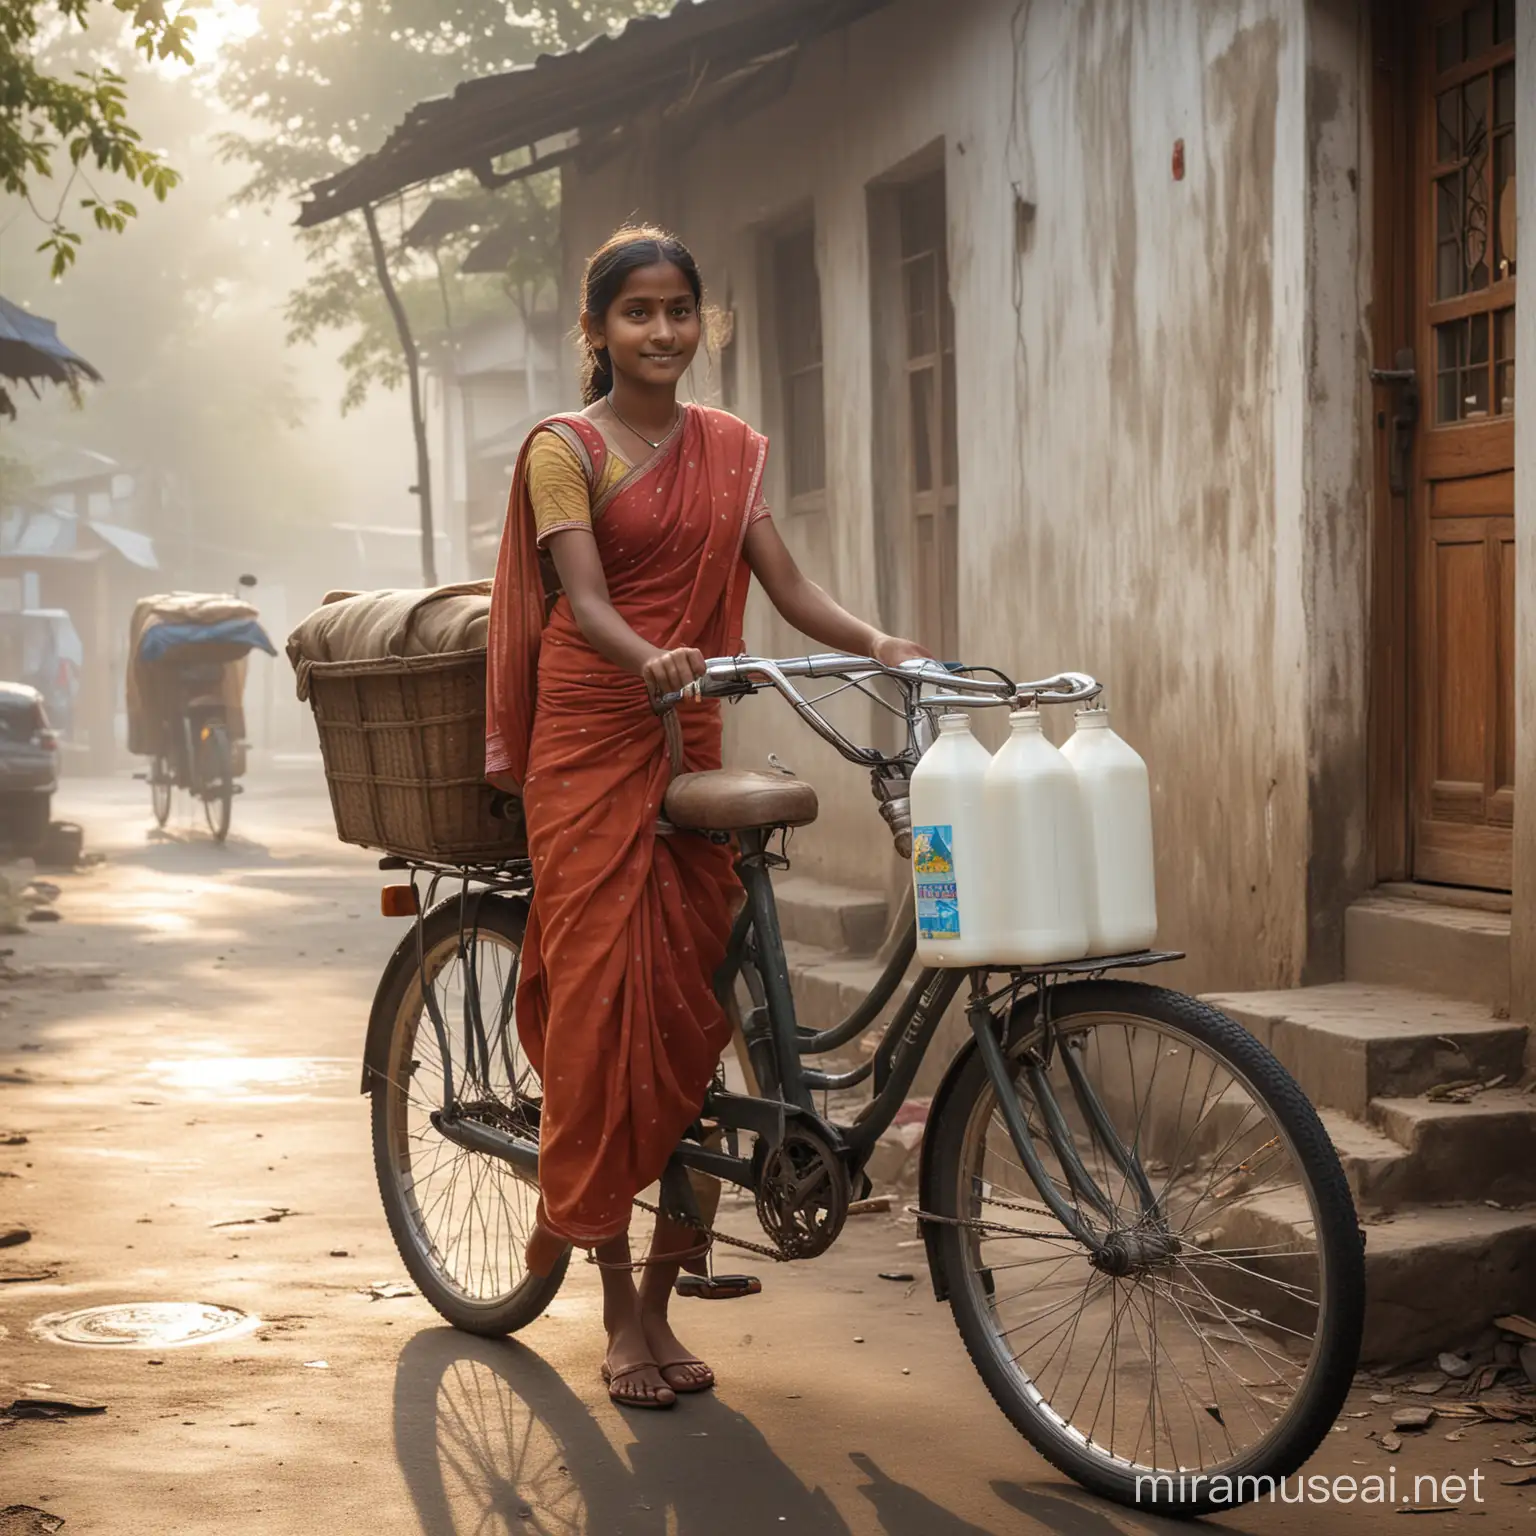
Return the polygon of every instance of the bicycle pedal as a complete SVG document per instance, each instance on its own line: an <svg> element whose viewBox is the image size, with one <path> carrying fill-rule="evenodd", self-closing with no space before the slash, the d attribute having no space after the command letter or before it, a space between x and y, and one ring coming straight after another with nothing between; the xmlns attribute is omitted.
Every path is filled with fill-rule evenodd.
<svg viewBox="0 0 1536 1536"><path fill-rule="evenodd" d="M721 1300L759 1294L762 1288L760 1280L754 1275L729 1275L701 1276L681 1274L673 1284L676 1296L710 1300Z"/></svg>

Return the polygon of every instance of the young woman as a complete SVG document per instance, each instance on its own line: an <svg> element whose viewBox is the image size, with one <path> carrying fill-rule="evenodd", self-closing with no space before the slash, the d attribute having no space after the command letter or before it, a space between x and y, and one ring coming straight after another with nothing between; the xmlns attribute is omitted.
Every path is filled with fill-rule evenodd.
<svg viewBox="0 0 1536 1536"><path fill-rule="evenodd" d="M487 775L522 795L536 882L515 1010L522 1043L542 1081L539 1221L526 1253L530 1270L546 1274L569 1244L590 1249L602 1269L608 1342L603 1374L617 1403L669 1408L678 1394L709 1389L715 1376L675 1338L666 1311L681 1261L699 1251L696 1231L659 1219L648 1260L633 1267L627 1238L632 1198L660 1175L683 1130L695 1119L730 1029L711 987L740 897L730 850L698 837L656 835L657 820L672 773L721 767L721 723L718 703L680 710L681 764L650 701L701 676L705 656L738 653L750 574L790 624L828 648L896 663L928 653L851 616L796 567L762 501L767 441L729 413L677 401L677 388L700 347L702 284L693 257L677 239L650 227L619 230L587 263L580 320L586 361L583 413L543 421L524 445L515 473L491 612Z"/></svg>

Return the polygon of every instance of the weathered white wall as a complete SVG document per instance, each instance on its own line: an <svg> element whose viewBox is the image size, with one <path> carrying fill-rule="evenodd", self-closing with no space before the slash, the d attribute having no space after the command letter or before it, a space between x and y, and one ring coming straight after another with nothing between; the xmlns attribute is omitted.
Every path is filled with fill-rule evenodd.
<svg viewBox="0 0 1536 1536"><path fill-rule="evenodd" d="M1301 579L1307 691L1305 723L1308 779L1307 942L1302 979L1327 982L1343 974L1343 909L1375 881L1375 852L1370 835L1369 761L1371 484L1374 448L1370 308L1373 291L1371 232L1371 53L1368 8L1355 0L1309 0L1305 70L1305 367L1302 411Z"/></svg>
<svg viewBox="0 0 1536 1536"><path fill-rule="evenodd" d="M1365 507L1360 490L1360 92L1354 0L1308 9L1287 0L1039 0L1022 8L1006 0L904 0L813 47L777 104L676 149L657 136L603 165L568 172L565 199L569 271L620 220L634 214L672 224L696 250L715 298L738 309L740 412L763 422L757 271L760 232L807 202L815 211L825 341L829 513L780 525L813 574L851 608L878 618L868 187L938 142L947 174L960 417L961 627L963 657L1028 676L1073 665L1103 678L1118 725L1149 759L1155 784L1164 940L1191 950L1186 986L1284 984L1300 978L1308 952L1308 857L1319 837L1336 852L1322 885L1321 953L1331 945L1339 898L1363 869ZM777 750L819 784L824 820L796 841L803 866L844 884L880 884L890 863L863 776L812 742L777 703L759 699L733 716L738 759ZM748 644L783 653L793 642L758 604ZM1171 178L1173 143L1185 140L1186 179ZM1036 207L1021 230L1015 195Z"/></svg>

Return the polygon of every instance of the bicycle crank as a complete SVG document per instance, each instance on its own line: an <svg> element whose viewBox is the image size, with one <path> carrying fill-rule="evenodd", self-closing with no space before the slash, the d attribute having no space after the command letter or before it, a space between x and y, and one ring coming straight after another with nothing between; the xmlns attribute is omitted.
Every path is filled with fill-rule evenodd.
<svg viewBox="0 0 1536 1536"><path fill-rule="evenodd" d="M836 1152L820 1135L806 1126L791 1124L774 1150L768 1151L760 1140L754 1154L757 1214L763 1229L786 1259L812 1258L823 1254L839 1236L848 1213L851 1191L847 1169Z"/></svg>

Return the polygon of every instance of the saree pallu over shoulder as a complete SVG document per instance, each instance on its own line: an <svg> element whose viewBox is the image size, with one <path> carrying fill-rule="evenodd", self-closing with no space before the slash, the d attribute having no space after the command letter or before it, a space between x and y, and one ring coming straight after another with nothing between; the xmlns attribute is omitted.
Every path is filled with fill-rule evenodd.
<svg viewBox="0 0 1536 1536"><path fill-rule="evenodd" d="M544 617L526 488L515 480L491 615L492 690L519 689L517 700L494 691L488 702L488 768L509 774L521 787L536 881L516 1003L520 1038L543 1082L540 1176L543 1221L568 1241L589 1246L625 1230L633 1195L658 1177L680 1135L697 1115L729 1029L711 983L724 952L739 891L730 850L690 836L658 837L655 827L672 769L665 733L640 679L606 661L585 641L564 598ZM612 603L636 632L659 647L693 646L711 655L739 652L748 579L742 548L766 460L766 440L728 414L688 405L670 438L607 493L594 529ZM679 711L685 768L696 771L721 765L718 705Z"/></svg>
<svg viewBox="0 0 1536 1536"><path fill-rule="evenodd" d="M539 431L555 431L583 453L593 485L599 480L607 446L597 428L582 415L557 415L540 422L526 437L516 462L494 580L487 649L487 776L521 785L526 771L527 742L531 734L540 640L550 609L528 494L527 467L529 448Z"/></svg>

